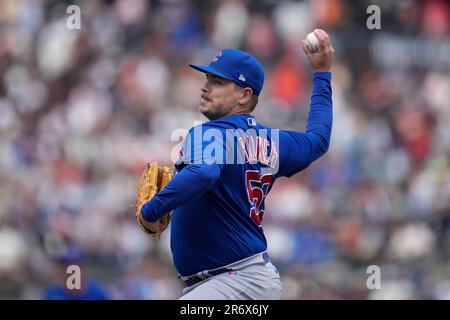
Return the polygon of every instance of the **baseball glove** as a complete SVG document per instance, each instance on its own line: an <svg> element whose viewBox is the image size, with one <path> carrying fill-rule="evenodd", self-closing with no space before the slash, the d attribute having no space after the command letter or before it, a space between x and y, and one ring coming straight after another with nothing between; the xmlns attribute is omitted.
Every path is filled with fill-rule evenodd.
<svg viewBox="0 0 450 320"><path fill-rule="evenodd" d="M162 233L169 225L171 218L171 212L168 212L159 219L159 229L155 231L150 230L142 223L141 210L142 206L148 201L153 198L154 195L162 190L170 181L173 177L173 168L165 166L159 167L157 162L148 163L146 168L141 175L137 189L136 217L138 224L144 232L153 237L159 237Z"/></svg>

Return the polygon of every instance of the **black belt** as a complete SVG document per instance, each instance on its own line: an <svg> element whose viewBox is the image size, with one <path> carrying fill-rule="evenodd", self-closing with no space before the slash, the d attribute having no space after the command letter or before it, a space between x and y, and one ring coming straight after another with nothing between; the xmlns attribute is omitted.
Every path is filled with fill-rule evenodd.
<svg viewBox="0 0 450 320"><path fill-rule="evenodd" d="M226 267L215 270L209 271L205 274L192 276L185 280L182 279L183 283L188 287L193 285L206 279L210 277L218 275L223 273L235 271L232 269L228 268L224 268Z"/></svg>
<svg viewBox="0 0 450 320"><path fill-rule="evenodd" d="M187 287L191 286L208 278L214 276L224 273L229 272L235 271L236 270L224 267L218 269L205 272L198 275L194 275L185 280L184 281L180 275L179 277ZM267 263L270 261L269 256L267 252L264 252L262 256L264 262Z"/></svg>

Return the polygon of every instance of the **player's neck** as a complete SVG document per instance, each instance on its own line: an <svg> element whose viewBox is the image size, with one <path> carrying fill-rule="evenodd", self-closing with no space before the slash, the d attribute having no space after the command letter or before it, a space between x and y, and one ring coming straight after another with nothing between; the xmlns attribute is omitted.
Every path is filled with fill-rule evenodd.
<svg viewBox="0 0 450 320"><path fill-rule="evenodd" d="M240 114L251 114L251 113L248 108L236 107L238 108L233 109L227 116L235 115Z"/></svg>

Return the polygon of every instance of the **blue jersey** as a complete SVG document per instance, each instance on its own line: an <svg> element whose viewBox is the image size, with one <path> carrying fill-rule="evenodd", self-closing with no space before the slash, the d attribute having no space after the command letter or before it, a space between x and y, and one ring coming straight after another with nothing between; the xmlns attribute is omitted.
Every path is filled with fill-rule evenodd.
<svg viewBox="0 0 450 320"><path fill-rule="evenodd" d="M175 267L182 277L202 271L218 268L266 250L267 245L262 226L265 210L264 202L276 179L283 176L288 177L304 169L327 151L330 139L332 123L331 74L327 72L316 72L313 77L313 91L306 132L298 132L274 129L260 124L251 114L238 114L207 122L190 130L183 144L179 160L176 164L177 173L170 183L150 201L143 206L142 213L144 220L155 221L165 213L174 209L171 227L171 247Z"/></svg>

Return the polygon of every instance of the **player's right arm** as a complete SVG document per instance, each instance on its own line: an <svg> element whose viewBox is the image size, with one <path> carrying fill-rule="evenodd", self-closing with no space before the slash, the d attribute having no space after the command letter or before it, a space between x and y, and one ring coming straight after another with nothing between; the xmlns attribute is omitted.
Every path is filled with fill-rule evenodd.
<svg viewBox="0 0 450 320"><path fill-rule="evenodd" d="M330 142L332 125L332 96L330 67L334 50L331 46L329 36L322 30L315 30L315 33L319 40L319 51L312 53L307 50L305 43L303 44L303 48L313 70L313 89L311 100L306 132L280 131L280 164L278 176L290 176L306 168L311 163L320 157L328 150Z"/></svg>

